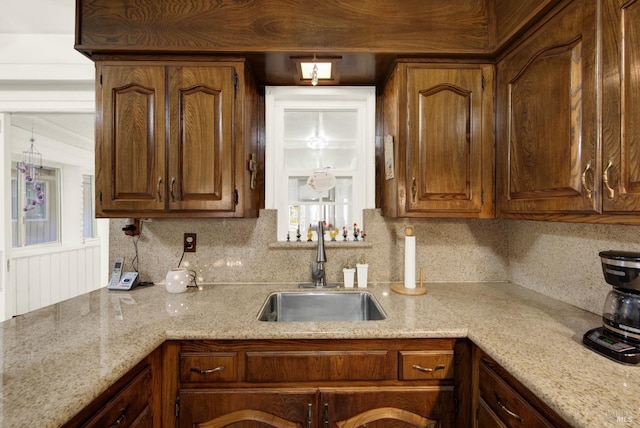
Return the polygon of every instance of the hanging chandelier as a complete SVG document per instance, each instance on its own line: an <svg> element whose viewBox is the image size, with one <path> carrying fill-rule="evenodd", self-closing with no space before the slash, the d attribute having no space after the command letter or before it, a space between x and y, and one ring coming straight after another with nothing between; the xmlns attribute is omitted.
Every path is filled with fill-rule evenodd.
<svg viewBox="0 0 640 428"><path fill-rule="evenodd" d="M23 160L18 162L16 166L19 171L23 173L27 190L26 194L32 196L27 198L23 210L26 211L30 211L36 208L44 202L45 198L43 182L39 180L40 175L40 171L42 168L42 155L35 149L34 144L33 129L30 141L31 144L29 149L23 152Z"/></svg>

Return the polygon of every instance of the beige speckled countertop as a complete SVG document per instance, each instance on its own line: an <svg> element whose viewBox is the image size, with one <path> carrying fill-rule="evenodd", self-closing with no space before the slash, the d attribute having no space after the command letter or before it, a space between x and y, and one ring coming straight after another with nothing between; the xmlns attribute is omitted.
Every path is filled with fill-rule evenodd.
<svg viewBox="0 0 640 428"><path fill-rule="evenodd" d="M632 427L640 422L640 367L623 366L600 356L582 346L580 340L583 332L601 323L598 316L508 283L428 283L429 293L415 297L392 293L388 284L374 284L369 286L388 315L387 320L367 322L268 323L257 321L256 316L267 295L276 290L295 289L295 285L208 285L177 295L167 293L162 285L125 292L99 290L1 323L2 369L0 427L55 427L68 420L134 365L168 339L361 338L468 337L573 425L580 427Z"/></svg>

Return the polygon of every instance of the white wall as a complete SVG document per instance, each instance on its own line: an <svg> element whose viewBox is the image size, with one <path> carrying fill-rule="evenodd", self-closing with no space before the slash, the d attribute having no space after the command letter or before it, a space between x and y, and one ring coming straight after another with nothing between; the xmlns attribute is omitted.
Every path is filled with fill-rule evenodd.
<svg viewBox="0 0 640 428"><path fill-rule="evenodd" d="M64 213L60 226L61 242L47 249L39 248L11 249L11 228L10 197L4 197L0 204L1 237L0 258L3 273L0 277L0 320L9 318L21 308L30 310L39 304L47 304L102 285L101 278L107 279L108 271L108 220L99 220L97 228L102 240L84 242L82 238L81 208L82 204L81 180L82 174L92 174L94 167L93 141L65 130L44 126L43 122L32 121L30 126L9 113L86 113L92 115L95 109L95 68L91 61L73 49L74 35L70 34L0 34L0 139L3 148L0 154L0 173L4 195L10 195L10 178L11 162L21 159L21 152L29 148L32 132L36 147L43 157L43 164L61 169L60 189L64 195L60 205ZM46 281L32 275L28 307L14 300L24 293L25 284L15 272L9 272L7 268L28 263L40 263L51 254L54 261L63 254L77 254L81 263L84 257L91 257L98 252L98 266L91 262L87 272L74 273L79 280L87 283L72 287L71 291L42 291L43 297L34 294ZM63 274L58 281L64 287L69 280Z"/></svg>

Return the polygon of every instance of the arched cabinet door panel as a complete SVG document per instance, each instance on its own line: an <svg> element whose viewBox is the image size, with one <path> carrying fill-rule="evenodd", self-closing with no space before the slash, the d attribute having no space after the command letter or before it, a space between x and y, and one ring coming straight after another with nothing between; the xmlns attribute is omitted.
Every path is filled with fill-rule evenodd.
<svg viewBox="0 0 640 428"><path fill-rule="evenodd" d="M492 65L398 63L385 87L383 99L384 145L384 163L382 206L384 215L394 217L448 217L481 218L493 217L493 175L494 171L493 130L493 101L494 73Z"/></svg>
<svg viewBox="0 0 640 428"><path fill-rule="evenodd" d="M601 197L599 175L596 67L596 10L594 1L573 2L569 9L554 17L497 65L497 174L498 210L500 215L529 213L534 214L570 213L581 214L599 213Z"/></svg>

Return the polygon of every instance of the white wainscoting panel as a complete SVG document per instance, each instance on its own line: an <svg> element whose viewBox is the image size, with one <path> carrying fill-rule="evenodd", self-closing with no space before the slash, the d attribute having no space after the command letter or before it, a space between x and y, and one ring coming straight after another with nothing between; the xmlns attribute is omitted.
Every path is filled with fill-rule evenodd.
<svg viewBox="0 0 640 428"><path fill-rule="evenodd" d="M8 310L15 315L21 314L68 299L104 286L99 277L100 269L100 241L95 241L78 247L57 249L52 247L50 251L28 255L12 257L11 262L10 280L11 288L16 291L6 296L8 300Z"/></svg>

